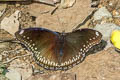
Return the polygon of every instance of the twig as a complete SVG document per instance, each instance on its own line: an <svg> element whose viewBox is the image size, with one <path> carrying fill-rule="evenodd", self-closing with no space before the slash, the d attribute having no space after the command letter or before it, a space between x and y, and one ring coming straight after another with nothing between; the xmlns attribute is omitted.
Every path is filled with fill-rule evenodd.
<svg viewBox="0 0 120 80"><path fill-rule="evenodd" d="M89 19L91 19L94 14L97 10L98 9L96 9L92 11L86 18L73 29L73 31L77 30L80 26L84 25Z"/></svg>
<svg viewBox="0 0 120 80"><path fill-rule="evenodd" d="M9 63L18 58L24 57L32 55L33 54L24 54L26 55L18 56L17 56L7 61L4 61L3 64L5 64Z"/></svg>
<svg viewBox="0 0 120 80"><path fill-rule="evenodd" d="M58 6L56 7L51 11L51 15L53 15L58 8Z"/></svg>
<svg viewBox="0 0 120 80"><path fill-rule="evenodd" d="M0 40L0 43L7 42L16 43L20 43L20 41L13 39L9 39L11 40Z"/></svg>
<svg viewBox="0 0 120 80"><path fill-rule="evenodd" d="M33 0L31 1L40 2L46 4L53 6L54 6L56 2L55 2L51 0Z"/></svg>

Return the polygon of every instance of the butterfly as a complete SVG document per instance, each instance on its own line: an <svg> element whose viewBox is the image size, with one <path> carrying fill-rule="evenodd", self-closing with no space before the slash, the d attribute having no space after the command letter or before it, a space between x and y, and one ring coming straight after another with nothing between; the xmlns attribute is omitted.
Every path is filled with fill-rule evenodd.
<svg viewBox="0 0 120 80"><path fill-rule="evenodd" d="M29 51L31 51L33 53L33 57L36 63L42 67L49 70L67 70L78 64L83 61L86 55L90 48L97 44L99 44L101 40L102 36L102 34L98 31L91 29L86 28L84 29L80 29L70 32L66 33L62 32L63 33L53 31L48 29L42 28L25 28L27 29L22 29L16 32L15 35L18 41L27 47Z"/></svg>

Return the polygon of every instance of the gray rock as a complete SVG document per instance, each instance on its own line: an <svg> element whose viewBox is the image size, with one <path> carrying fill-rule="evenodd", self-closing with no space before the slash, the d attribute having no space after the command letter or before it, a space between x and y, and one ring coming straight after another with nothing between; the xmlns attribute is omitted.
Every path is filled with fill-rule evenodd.
<svg viewBox="0 0 120 80"><path fill-rule="evenodd" d="M1 22L1 29L3 29L7 31L11 34L14 35L14 34L19 28L19 23L18 19L21 15L21 13L18 9L17 11L14 11L16 12L9 17L5 17Z"/></svg>
<svg viewBox="0 0 120 80"><path fill-rule="evenodd" d="M44 74L46 75L37 74L33 76L31 76L26 80L75 80L75 74L73 73L57 73L53 74Z"/></svg>
<svg viewBox="0 0 120 80"><path fill-rule="evenodd" d="M0 49L4 49L9 47L9 43L0 43Z"/></svg>
<svg viewBox="0 0 120 80"><path fill-rule="evenodd" d="M106 40L110 40L110 36L112 31L116 29L120 28L120 27L112 23L105 23L103 24L97 24L95 28L93 29L100 31L101 32L103 36L103 40L108 41Z"/></svg>
<svg viewBox="0 0 120 80"><path fill-rule="evenodd" d="M0 75L0 80L10 80L3 75Z"/></svg>
<svg viewBox="0 0 120 80"><path fill-rule="evenodd" d="M97 10L99 11L96 11L93 17L94 17L94 20L99 20L103 18L104 17L112 17L111 13L104 7L101 8Z"/></svg>
<svg viewBox="0 0 120 80"><path fill-rule="evenodd" d="M11 74L11 75L16 76L17 79L15 80L19 80L20 78L21 75L22 77L22 79L20 80L25 80L31 76L32 76L32 68L30 63L31 62L26 59L25 61L19 60L21 59L17 59L12 61L7 69L12 71ZM14 70L16 73L15 75L13 72ZM17 77L18 74L18 79ZM34 78L33 80L35 80ZM12 78L12 80L13 80L13 79ZM41 80L41 79L40 78L40 80Z"/></svg>
<svg viewBox="0 0 120 80"><path fill-rule="evenodd" d="M7 72L5 76L9 79L12 80L21 80L22 76L21 78L21 74L14 70L9 70L9 72Z"/></svg>
<svg viewBox="0 0 120 80"><path fill-rule="evenodd" d="M71 7L75 4L76 0L61 0L60 8L67 8Z"/></svg>

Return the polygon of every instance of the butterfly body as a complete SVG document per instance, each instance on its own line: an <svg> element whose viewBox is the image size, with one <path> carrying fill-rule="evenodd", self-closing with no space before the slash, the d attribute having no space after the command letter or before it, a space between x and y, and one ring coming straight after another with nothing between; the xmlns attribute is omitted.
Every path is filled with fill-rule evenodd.
<svg viewBox="0 0 120 80"><path fill-rule="evenodd" d="M66 70L71 68L75 65L83 61L88 50L93 46L97 44L101 41L102 35L101 33L95 30L89 29L82 29L78 30L68 33L62 33L56 32L43 28L26 28L28 29L23 29L15 33L17 39L29 49L33 54L33 56L35 60L37 63L38 64L46 69L55 70Z"/></svg>

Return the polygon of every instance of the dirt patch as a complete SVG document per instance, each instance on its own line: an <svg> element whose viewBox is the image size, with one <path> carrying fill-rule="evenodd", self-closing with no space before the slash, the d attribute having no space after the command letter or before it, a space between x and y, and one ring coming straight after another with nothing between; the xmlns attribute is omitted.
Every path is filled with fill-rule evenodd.
<svg viewBox="0 0 120 80"><path fill-rule="evenodd" d="M22 57L18 59L14 60L9 65L8 63L9 69L15 69L23 75L23 80L46 80L46 75L48 79L49 80L75 80L73 79L80 80L119 80L120 78L120 54L113 49L115 48L108 48L110 49L100 51L95 54L94 54L87 56L83 62L69 70L65 71L51 71L45 70L45 71L44 75L40 74L39 73L34 76L30 76L32 75L32 66L36 67L36 69L41 69L40 66L36 65L32 56L32 55L26 57ZM39 27L41 27L49 29L54 31L61 32L65 31L66 32L70 32L75 28L77 24L82 22L89 14L89 13L93 11L95 9L90 7L91 5L90 0L76 0L76 2L74 6L70 8L64 9L57 9L53 15L51 15L51 10L52 12L55 8L55 7L39 3L22 3L14 2L2 3L0 4L5 4L7 5L5 13L0 17L0 21L6 17L10 16L12 14L17 10L21 11L21 16L19 19L20 24L20 28ZM0 54L4 54L3 59L3 62L13 58L13 57L17 56L21 56L27 54L31 54L27 49L20 49L24 47L25 48L24 45L13 43L6 42L4 43L0 43ZM0 40L5 40L14 39L15 36L11 35L7 32L5 30L1 29L0 32ZM102 0L100 6L107 6L109 11L112 13L113 9L113 7L109 7L108 2L103 0ZM114 17L115 23L119 25L119 19ZM82 27L88 27L86 25ZM27 73L22 74L23 73L21 72L25 72ZM8 51L6 52L4 53L4 51ZM34 77L38 76L37 77L37 78Z"/></svg>

